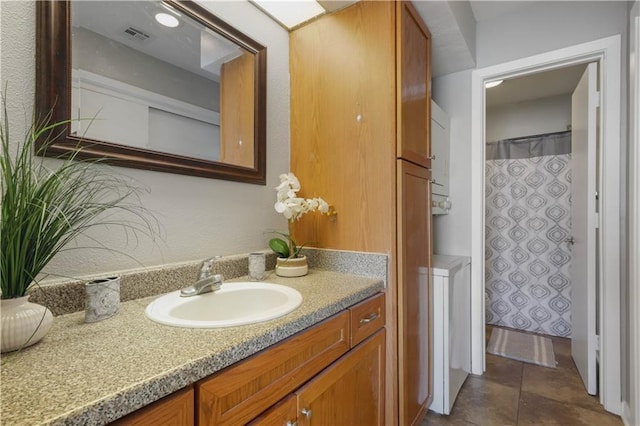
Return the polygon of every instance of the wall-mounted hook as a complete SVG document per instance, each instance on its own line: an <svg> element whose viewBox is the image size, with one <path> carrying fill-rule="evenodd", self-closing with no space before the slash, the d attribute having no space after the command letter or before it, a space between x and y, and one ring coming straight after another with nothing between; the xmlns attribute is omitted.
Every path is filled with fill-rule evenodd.
<svg viewBox="0 0 640 426"><path fill-rule="evenodd" d="M333 205L329 205L329 207L327 213L325 213L329 218L330 221L333 222L337 220L337 214L338 214Z"/></svg>

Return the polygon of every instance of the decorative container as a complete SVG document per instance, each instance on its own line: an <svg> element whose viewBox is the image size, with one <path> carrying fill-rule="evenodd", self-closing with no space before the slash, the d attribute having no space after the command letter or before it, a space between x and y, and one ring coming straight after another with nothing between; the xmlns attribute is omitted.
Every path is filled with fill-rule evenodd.
<svg viewBox="0 0 640 426"><path fill-rule="evenodd" d="M85 322L90 323L100 321L109 318L117 313L119 309L120 297L120 277L116 276L89 282L85 285L86 292L85 301Z"/></svg>
<svg viewBox="0 0 640 426"><path fill-rule="evenodd" d="M257 252L255 253L250 253L248 257L248 276L251 281L260 281L264 279L265 271L266 258L266 254L261 252Z"/></svg>
<svg viewBox="0 0 640 426"><path fill-rule="evenodd" d="M4 299L0 300L1 333L1 353L13 351L33 345L42 339L47 333L51 327L53 322L53 316L50 310L44 306L34 303L28 301L29 296L19 297L21 298Z"/></svg>
<svg viewBox="0 0 640 426"><path fill-rule="evenodd" d="M276 260L276 265L275 269L276 275L283 277L298 277L306 275L308 272L308 265L306 256L302 256L297 258L282 258L278 257Z"/></svg>

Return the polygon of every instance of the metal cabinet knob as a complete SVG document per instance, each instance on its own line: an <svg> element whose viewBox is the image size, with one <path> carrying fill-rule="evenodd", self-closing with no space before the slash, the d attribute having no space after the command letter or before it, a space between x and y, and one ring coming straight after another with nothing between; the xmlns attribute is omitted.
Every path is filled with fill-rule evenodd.
<svg viewBox="0 0 640 426"><path fill-rule="evenodd" d="M297 421L291 421L291 420L286 422L285 426L296 426L298 425Z"/></svg>
<svg viewBox="0 0 640 426"><path fill-rule="evenodd" d="M305 408L304 407L301 411L301 414L306 418L309 420L311 419L312 415L312 410Z"/></svg>

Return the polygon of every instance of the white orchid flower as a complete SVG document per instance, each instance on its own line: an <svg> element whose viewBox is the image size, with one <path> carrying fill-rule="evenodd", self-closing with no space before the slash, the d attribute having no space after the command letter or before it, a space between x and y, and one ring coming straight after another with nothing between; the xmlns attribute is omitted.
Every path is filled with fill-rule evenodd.
<svg viewBox="0 0 640 426"><path fill-rule="evenodd" d="M321 198L305 199L297 196L297 193L300 189L300 182L292 172L279 175L280 180L280 184L275 188L277 192L277 201L274 206L275 210L279 213L283 214L287 220L291 222L300 219L306 213L317 210L323 213L328 212L328 204Z"/></svg>
<svg viewBox="0 0 640 426"><path fill-rule="evenodd" d="M287 219L291 219L292 215L292 211L291 210L285 203L279 201L275 203L275 209L278 213L282 213Z"/></svg>
<svg viewBox="0 0 640 426"><path fill-rule="evenodd" d="M319 205L318 210L319 211L324 214L328 213L329 209L329 206L327 202L321 198L318 198Z"/></svg>

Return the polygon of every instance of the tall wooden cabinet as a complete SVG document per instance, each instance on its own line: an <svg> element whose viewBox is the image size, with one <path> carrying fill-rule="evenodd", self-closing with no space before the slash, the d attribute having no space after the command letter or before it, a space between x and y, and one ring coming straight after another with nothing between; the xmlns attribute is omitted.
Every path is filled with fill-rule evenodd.
<svg viewBox="0 0 640 426"><path fill-rule="evenodd" d="M360 2L332 14L324 16L292 32L290 38L291 102L291 168L301 181L303 196L321 196L334 206L338 214L336 221L320 215L307 215L297 222L294 231L298 241L311 241L318 247L388 253L391 257L386 304L387 337L386 350L386 424L410 425L420 422L431 401L432 383L429 351L431 343L430 274L431 261L430 144L430 34L410 2L377 1Z"/></svg>

